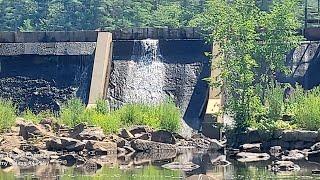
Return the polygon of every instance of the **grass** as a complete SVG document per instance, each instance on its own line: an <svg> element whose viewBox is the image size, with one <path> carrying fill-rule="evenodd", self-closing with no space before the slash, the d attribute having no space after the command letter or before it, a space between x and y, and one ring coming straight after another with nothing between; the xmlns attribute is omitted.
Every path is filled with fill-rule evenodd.
<svg viewBox="0 0 320 180"><path fill-rule="evenodd" d="M9 129L15 122L17 109L16 108L11 101L5 100L0 99L0 130L3 131Z"/></svg>
<svg viewBox="0 0 320 180"><path fill-rule="evenodd" d="M91 109L87 109L82 102L78 99L70 99L62 109L59 119L59 123L65 124L72 127L81 122L102 127L106 133L116 133L122 127L128 127L136 125L146 125L156 129L162 129L174 132L178 131L180 127L180 122L181 116L180 111L173 102L169 101L156 105L136 104L128 104L115 111L111 111L107 102L102 100L97 100L97 106Z"/></svg>
<svg viewBox="0 0 320 180"><path fill-rule="evenodd" d="M298 127L309 130L319 130L320 128L320 88L318 87L305 93L304 96L298 95L292 100L293 102L290 106L290 110L294 116L294 122Z"/></svg>

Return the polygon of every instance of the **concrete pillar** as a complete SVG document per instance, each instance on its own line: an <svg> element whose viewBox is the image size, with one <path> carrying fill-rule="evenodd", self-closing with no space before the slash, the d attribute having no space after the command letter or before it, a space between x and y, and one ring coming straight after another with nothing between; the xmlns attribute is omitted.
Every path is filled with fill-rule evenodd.
<svg viewBox="0 0 320 180"><path fill-rule="evenodd" d="M96 46L94 62L92 75L90 91L89 96L88 107L96 106L95 105L95 104L98 99L105 98L109 82L111 65L112 57L112 33L104 32L99 32L98 35Z"/></svg>
<svg viewBox="0 0 320 180"><path fill-rule="evenodd" d="M206 136L211 137L209 138L221 139L222 137L221 127L216 124L223 124L223 117L218 114L221 110L223 103L223 99L222 92L220 87L210 87L208 94L208 101L204 118L204 120L202 123L202 133ZM221 71L220 69L216 67L217 63L221 60L220 48L218 44L214 44L213 46L212 53L212 63L211 76L211 80L216 82L220 80L219 77Z"/></svg>

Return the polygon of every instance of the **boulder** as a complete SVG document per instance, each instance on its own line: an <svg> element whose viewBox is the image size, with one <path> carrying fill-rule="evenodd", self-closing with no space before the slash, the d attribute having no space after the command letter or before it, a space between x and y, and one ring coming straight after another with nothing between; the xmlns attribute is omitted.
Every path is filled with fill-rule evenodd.
<svg viewBox="0 0 320 180"><path fill-rule="evenodd" d="M83 150L86 144L78 140L71 138L59 137L53 137L55 138L50 138L50 139L46 141L46 148L51 151L61 151L65 150L71 152L69 151L73 151L78 152Z"/></svg>
<svg viewBox="0 0 320 180"><path fill-rule="evenodd" d="M245 152L260 153L261 151L261 143L257 143L253 144L245 144L241 145L239 149L241 149L239 150Z"/></svg>
<svg viewBox="0 0 320 180"><path fill-rule="evenodd" d="M176 151L176 147L175 145L162 143L152 141L136 139L131 142L131 146L134 150L138 151L142 151L146 152L153 151L155 152L160 151Z"/></svg>
<svg viewBox="0 0 320 180"><path fill-rule="evenodd" d="M227 166L231 164L229 161L227 161L226 155L220 155L216 154L219 156L215 156L215 154L209 154L210 160L212 165L217 166Z"/></svg>
<svg viewBox="0 0 320 180"><path fill-rule="evenodd" d="M29 138L40 136L44 137L45 136L53 136L53 133L49 131L51 130L42 125L36 125L31 122L27 122L29 123L20 123L19 126L20 128L19 135L23 137L23 138L27 140Z"/></svg>
<svg viewBox="0 0 320 180"><path fill-rule="evenodd" d="M151 138L151 134L149 133L140 133L142 134L137 134L133 135L135 136L135 139L148 140L152 139Z"/></svg>
<svg viewBox="0 0 320 180"><path fill-rule="evenodd" d="M316 141L318 137L318 133L317 131L313 131L297 130L285 130L284 132L283 130L282 139L284 141L299 141L312 142L316 142Z"/></svg>
<svg viewBox="0 0 320 180"><path fill-rule="evenodd" d="M161 166L164 168L174 170L190 171L191 171L199 168L200 166L191 162L182 163L180 162L174 162L167 164Z"/></svg>
<svg viewBox="0 0 320 180"><path fill-rule="evenodd" d="M300 167L292 162L293 161L274 161L276 162L272 162L272 164L268 166L268 169L271 171L277 172L280 171L299 171L300 169Z"/></svg>
<svg viewBox="0 0 320 180"><path fill-rule="evenodd" d="M88 140L86 143L85 148L89 151L90 151L89 155L100 155L115 154L117 151L117 144L113 142L96 141L92 140Z"/></svg>
<svg viewBox="0 0 320 180"><path fill-rule="evenodd" d="M151 137L151 141L170 144L175 144L176 142L176 140L174 136L171 132L163 130L157 130L159 131L152 132Z"/></svg>
<svg viewBox="0 0 320 180"><path fill-rule="evenodd" d="M145 126L137 126L132 128L131 128L129 132L134 136L137 134L150 133L152 131L149 127Z"/></svg>
<svg viewBox="0 0 320 180"><path fill-rule="evenodd" d="M210 141L209 150L211 150L216 151L221 150L225 148L225 144L215 139L211 139Z"/></svg>
<svg viewBox="0 0 320 180"><path fill-rule="evenodd" d="M0 144L0 151L9 152L16 148L20 148L22 146L20 145L24 143L24 142L23 138L20 136L13 135L9 134L5 134L0 138L2 138Z"/></svg>
<svg viewBox="0 0 320 180"><path fill-rule="evenodd" d="M313 146L312 145L310 149L313 151L317 151L320 150L320 142L317 142L319 143L315 143Z"/></svg>
<svg viewBox="0 0 320 180"><path fill-rule="evenodd" d="M283 154L281 157L282 162L283 161L292 161L292 160L294 161L304 159L306 158L305 154L301 151L297 150L290 150L292 151L287 151L284 156Z"/></svg>
<svg viewBox="0 0 320 180"><path fill-rule="evenodd" d="M266 153L256 153L244 152L240 152L239 154L238 152L236 156L238 161L243 162L247 162L264 161L270 159L270 155Z"/></svg>
<svg viewBox="0 0 320 180"><path fill-rule="evenodd" d="M124 146L123 148L124 148L126 152L125 153L126 155L129 154L136 152L135 151L132 147L128 146Z"/></svg>
<svg viewBox="0 0 320 180"><path fill-rule="evenodd" d="M126 129L124 128L120 130L119 138L120 137L121 137L125 139L131 139L135 137Z"/></svg>
<svg viewBox="0 0 320 180"><path fill-rule="evenodd" d="M102 141L105 137L105 135L103 131L100 127L87 127L85 124L81 123L74 127L72 132L70 133L70 137L75 139L82 140L93 140Z"/></svg>
<svg viewBox="0 0 320 180"><path fill-rule="evenodd" d="M279 157L281 155L282 151L282 150L281 146L274 146L270 147L270 151L269 149L270 155L271 155L275 157Z"/></svg>

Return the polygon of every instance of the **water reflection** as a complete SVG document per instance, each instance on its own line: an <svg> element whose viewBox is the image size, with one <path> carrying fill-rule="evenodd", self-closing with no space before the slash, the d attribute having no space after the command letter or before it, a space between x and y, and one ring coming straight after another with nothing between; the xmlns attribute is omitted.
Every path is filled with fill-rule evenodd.
<svg viewBox="0 0 320 180"><path fill-rule="evenodd" d="M114 163L109 163L100 169L98 170L89 170L74 166L75 167L67 167L55 164L26 168L15 168L13 167L0 171L0 179L51 179L77 179L81 180L92 179L113 179L117 180L138 179L160 179L187 179L193 175L204 174L217 180L228 179L313 179L315 178L320 179L320 175L312 175L312 170L316 169L320 169L320 164L315 162L300 161L296 162L301 168L301 170L297 172L291 172L275 173L268 171L267 166L272 163L270 161L266 161L254 163L243 163L230 159L231 165L223 166L216 163L217 158L225 156L220 153L210 153L198 151L187 151L183 151L183 152L175 158L171 157L165 157L161 154L147 154L139 153L125 160L120 158L112 160ZM174 161L184 163L191 162L200 166L199 168L188 172L184 172L181 170L175 170L175 171L162 168L161 166Z"/></svg>

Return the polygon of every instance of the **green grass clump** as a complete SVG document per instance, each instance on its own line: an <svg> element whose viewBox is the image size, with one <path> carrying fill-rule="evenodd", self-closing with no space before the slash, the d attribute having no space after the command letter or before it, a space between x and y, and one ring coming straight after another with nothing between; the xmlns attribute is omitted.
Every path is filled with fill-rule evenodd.
<svg viewBox="0 0 320 180"><path fill-rule="evenodd" d="M65 104L63 106L60 113L59 122L72 127L82 122L87 122L91 119L90 114L87 110L86 112L86 108L85 106L80 99L75 98L70 100Z"/></svg>
<svg viewBox="0 0 320 180"><path fill-rule="evenodd" d="M296 99L293 100L293 102L290 107L290 110L294 116L294 122L298 127L310 130L319 130L320 128L320 89L319 87L305 93L304 96L299 95Z"/></svg>
<svg viewBox="0 0 320 180"><path fill-rule="evenodd" d="M0 130L3 131L11 127L15 122L17 109L16 108L11 101L0 99Z"/></svg>
<svg viewBox="0 0 320 180"><path fill-rule="evenodd" d="M181 117L180 110L176 107L174 103L170 101L165 102L158 105L136 104L127 104L118 109L114 111L111 111L107 102L103 100L98 100L96 107L90 109L86 109L85 105L78 99L72 99L67 102L63 107L61 111L59 119L60 123L65 124L72 127L82 122L97 126L102 127L106 133L116 133L122 127L129 127L137 125L146 125L153 128L158 129L162 129L174 132L178 131L180 127L180 121Z"/></svg>

